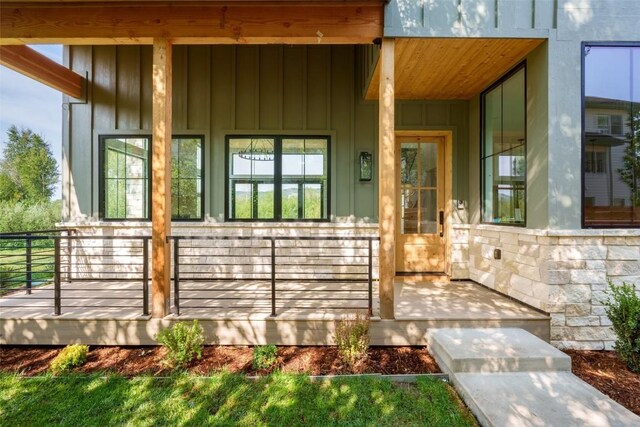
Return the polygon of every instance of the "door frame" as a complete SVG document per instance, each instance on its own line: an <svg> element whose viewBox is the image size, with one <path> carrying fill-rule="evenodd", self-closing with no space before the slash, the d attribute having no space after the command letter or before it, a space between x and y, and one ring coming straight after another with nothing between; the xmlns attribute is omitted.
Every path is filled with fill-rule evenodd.
<svg viewBox="0 0 640 427"><path fill-rule="evenodd" d="M451 256L452 248L450 243L453 223L452 216L453 203L452 196L452 158L453 130L395 130L396 156L399 155L398 144L398 137L443 137L445 149L444 157L445 169L444 174L445 178L444 193L444 222L445 226L444 241L444 272L447 276L451 276L452 270ZM400 202L396 199L396 204Z"/></svg>

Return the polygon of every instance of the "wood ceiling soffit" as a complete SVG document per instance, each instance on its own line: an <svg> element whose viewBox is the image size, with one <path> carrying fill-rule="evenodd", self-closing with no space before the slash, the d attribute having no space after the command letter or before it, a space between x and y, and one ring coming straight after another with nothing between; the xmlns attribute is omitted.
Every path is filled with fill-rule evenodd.
<svg viewBox="0 0 640 427"><path fill-rule="evenodd" d="M544 39L441 39L433 38L431 39L397 39L395 64L396 70L396 99L469 99L478 94L514 66L524 59L526 55L542 43ZM377 64L366 92L365 99L378 99L377 88L379 80L379 65Z"/></svg>

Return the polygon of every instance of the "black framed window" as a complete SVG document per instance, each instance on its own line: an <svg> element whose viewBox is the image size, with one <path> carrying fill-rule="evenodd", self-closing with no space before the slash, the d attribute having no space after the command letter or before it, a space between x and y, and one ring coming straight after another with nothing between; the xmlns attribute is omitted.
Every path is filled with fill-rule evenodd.
<svg viewBox="0 0 640 427"><path fill-rule="evenodd" d="M522 226L526 225L526 66L522 63L481 94L481 113L482 135L481 167L482 221L488 223Z"/></svg>
<svg viewBox="0 0 640 427"><path fill-rule="evenodd" d="M204 217L203 204L203 150L202 137L184 136L177 136L172 139L171 174L171 198L172 220L200 220Z"/></svg>
<svg viewBox="0 0 640 427"><path fill-rule="evenodd" d="M329 219L329 189L330 141L328 137L312 136L228 136L227 141L227 153L226 220L274 220L321 221Z"/></svg>
<svg viewBox="0 0 640 427"><path fill-rule="evenodd" d="M100 143L100 216L106 220L150 220L150 170L151 136L101 136ZM171 180L172 220L200 220L204 218L203 199L203 138L199 136L179 136L172 139Z"/></svg>
<svg viewBox="0 0 640 427"><path fill-rule="evenodd" d="M640 227L640 43L583 43L583 119L582 184L583 227Z"/></svg>
<svg viewBox="0 0 640 427"><path fill-rule="evenodd" d="M149 218L149 187L150 165L149 159L150 137L105 137L100 140L102 157L101 162L101 203L100 210L103 218L113 220L145 220Z"/></svg>

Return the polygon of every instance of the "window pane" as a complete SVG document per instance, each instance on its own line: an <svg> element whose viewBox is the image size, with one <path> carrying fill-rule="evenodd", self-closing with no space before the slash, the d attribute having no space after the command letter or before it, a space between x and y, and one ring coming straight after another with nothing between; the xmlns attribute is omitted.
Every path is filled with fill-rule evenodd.
<svg viewBox="0 0 640 427"><path fill-rule="evenodd" d="M414 234L418 233L418 189L406 189L401 192L401 234Z"/></svg>
<svg viewBox="0 0 640 427"><path fill-rule="evenodd" d="M404 184L412 186L418 186L418 176L417 178L418 170L418 143L401 143L401 184Z"/></svg>
<svg viewBox="0 0 640 427"><path fill-rule="evenodd" d="M245 219L252 218L253 207L252 184L242 184L236 183L234 186L234 190L232 194L232 211L229 216L236 218Z"/></svg>
<svg viewBox="0 0 640 427"><path fill-rule="evenodd" d="M273 219L275 215L275 197L274 193L275 171L275 140L271 138L229 138L229 190L230 196L229 217L233 219Z"/></svg>
<svg viewBox="0 0 640 427"><path fill-rule="evenodd" d="M435 234L437 231L437 189L429 189L427 190L421 190L420 227L420 233L425 234Z"/></svg>
<svg viewBox="0 0 640 427"><path fill-rule="evenodd" d="M274 218L274 184L269 184L261 183L257 185L257 199L255 203L257 203L257 218L264 219L270 219Z"/></svg>
<svg viewBox="0 0 640 427"><path fill-rule="evenodd" d="M420 143L421 161L421 186L426 187L437 187L437 160L438 156L437 151L437 144L431 143Z"/></svg>
<svg viewBox="0 0 640 427"><path fill-rule="evenodd" d="M201 207L202 203L201 179L202 173L202 140L199 138L174 138L172 142L172 157L171 161L172 171L172 219L201 219L202 213Z"/></svg>
<svg viewBox="0 0 640 427"><path fill-rule="evenodd" d="M309 219L318 219L322 218L322 188L321 184L308 184L308 183L304 185L304 218Z"/></svg>
<svg viewBox="0 0 640 427"><path fill-rule="evenodd" d="M299 218L299 184L282 184L282 218L289 219L295 219Z"/></svg>
<svg viewBox="0 0 640 427"><path fill-rule="evenodd" d="M589 46L585 52L585 63L584 76L585 86L584 115L585 119L584 146L584 196L583 205L585 227L610 226L640 226L640 72L640 46L628 47Z"/></svg>
<svg viewBox="0 0 640 427"><path fill-rule="evenodd" d="M502 137L502 86L499 86L484 95L484 115L483 119L484 139L484 147L483 156L489 156L496 152L501 151Z"/></svg>
<svg viewBox="0 0 640 427"><path fill-rule="evenodd" d="M105 138L103 142L104 157L103 172L104 181L102 185L102 197L104 202L103 213L106 219L148 219L148 165L149 157L148 146L149 142L147 138Z"/></svg>
<svg viewBox="0 0 640 427"><path fill-rule="evenodd" d="M510 224L524 224L526 209L525 203L526 147L526 138L525 133L526 123L525 71L523 67L493 89L483 95L483 157L481 163L481 173L483 193L482 198L482 222Z"/></svg>
<svg viewBox="0 0 640 427"><path fill-rule="evenodd" d="M328 218L326 210L328 194L325 190L328 176L328 140L320 138L299 139L289 138L282 138L282 202L281 217L287 219L295 218L316 219Z"/></svg>

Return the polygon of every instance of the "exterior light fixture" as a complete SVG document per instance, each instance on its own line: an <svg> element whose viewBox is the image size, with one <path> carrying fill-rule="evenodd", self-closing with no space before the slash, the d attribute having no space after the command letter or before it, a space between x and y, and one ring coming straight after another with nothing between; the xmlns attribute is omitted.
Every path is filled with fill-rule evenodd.
<svg viewBox="0 0 640 427"><path fill-rule="evenodd" d="M372 177L372 171L373 167L372 160L372 154L369 152L361 152L359 156L359 181L371 181Z"/></svg>

